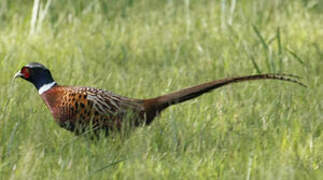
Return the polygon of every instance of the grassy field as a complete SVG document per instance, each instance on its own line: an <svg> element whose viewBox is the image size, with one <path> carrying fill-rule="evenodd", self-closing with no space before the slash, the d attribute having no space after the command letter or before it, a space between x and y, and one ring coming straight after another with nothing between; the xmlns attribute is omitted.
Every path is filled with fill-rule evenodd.
<svg viewBox="0 0 323 180"><path fill-rule="evenodd" d="M244 1L226 0L217 1L197 0L136 0L76 1L72 0L50 1L41 1L38 12L33 10L33 1L19 0L0 0L0 179L276 179L321 179L323 174L323 4L318 0L266 0ZM308 88L289 83L274 81L261 81L236 84L222 88L191 101L169 108L148 127L140 127L126 135L117 133L96 142L83 137L77 137L58 126L43 103L34 87L25 81L19 80L12 83L13 75L24 65L32 61L41 62L50 68L55 79L59 84L99 87L126 96L138 98L153 97L192 85L208 81L232 76L262 73L290 73L299 75Z"/></svg>

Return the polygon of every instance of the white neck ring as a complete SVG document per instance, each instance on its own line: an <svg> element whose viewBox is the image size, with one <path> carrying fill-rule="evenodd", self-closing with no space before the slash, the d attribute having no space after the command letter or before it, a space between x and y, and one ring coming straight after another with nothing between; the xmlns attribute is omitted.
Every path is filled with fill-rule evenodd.
<svg viewBox="0 0 323 180"><path fill-rule="evenodd" d="M39 89L38 91L40 95L52 88L56 83L54 80L53 82L46 84L42 85Z"/></svg>

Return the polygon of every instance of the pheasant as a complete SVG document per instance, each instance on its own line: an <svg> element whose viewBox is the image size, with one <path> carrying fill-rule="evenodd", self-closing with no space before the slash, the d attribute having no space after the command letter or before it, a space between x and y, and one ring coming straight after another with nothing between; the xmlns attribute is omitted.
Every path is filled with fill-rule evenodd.
<svg viewBox="0 0 323 180"><path fill-rule="evenodd" d="M51 112L56 122L62 127L73 132L77 135L87 132L90 130L96 133L103 131L108 135L110 131L119 130L127 123L132 127L136 127L142 125L150 125L153 119L168 107L197 97L203 94L228 84L245 81L265 79L271 79L291 82L304 86L304 84L296 80L297 76L284 74L262 74L243 76L217 80L180 90L172 93L149 99L136 99L120 96L105 90L87 87L62 86L57 84L54 80L48 68L41 64L33 62L23 66L21 70L15 74L15 79L19 77L32 83L36 88L40 96Z"/></svg>

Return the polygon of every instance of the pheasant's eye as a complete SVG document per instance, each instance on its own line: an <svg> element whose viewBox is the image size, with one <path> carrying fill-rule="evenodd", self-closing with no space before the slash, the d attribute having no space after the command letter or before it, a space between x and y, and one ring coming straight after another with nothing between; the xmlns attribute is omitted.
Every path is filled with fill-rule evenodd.
<svg viewBox="0 0 323 180"><path fill-rule="evenodd" d="M30 76L30 72L29 68L25 67L23 67L21 71L22 75L23 73L24 78L28 79Z"/></svg>

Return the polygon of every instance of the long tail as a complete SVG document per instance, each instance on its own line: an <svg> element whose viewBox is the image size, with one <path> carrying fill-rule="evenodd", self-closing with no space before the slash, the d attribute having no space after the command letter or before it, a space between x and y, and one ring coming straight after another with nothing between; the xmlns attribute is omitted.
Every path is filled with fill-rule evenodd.
<svg viewBox="0 0 323 180"><path fill-rule="evenodd" d="M306 87L307 86L297 80L299 77L294 75L284 74L261 74L257 75L252 75L246 76L236 77L213 81L187 88L168 94L154 98L146 100L146 107L150 107L159 112L171 105L177 104L194 98L211 91L217 88L233 83L253 80L270 79L277 80L286 81L298 84L304 87Z"/></svg>

